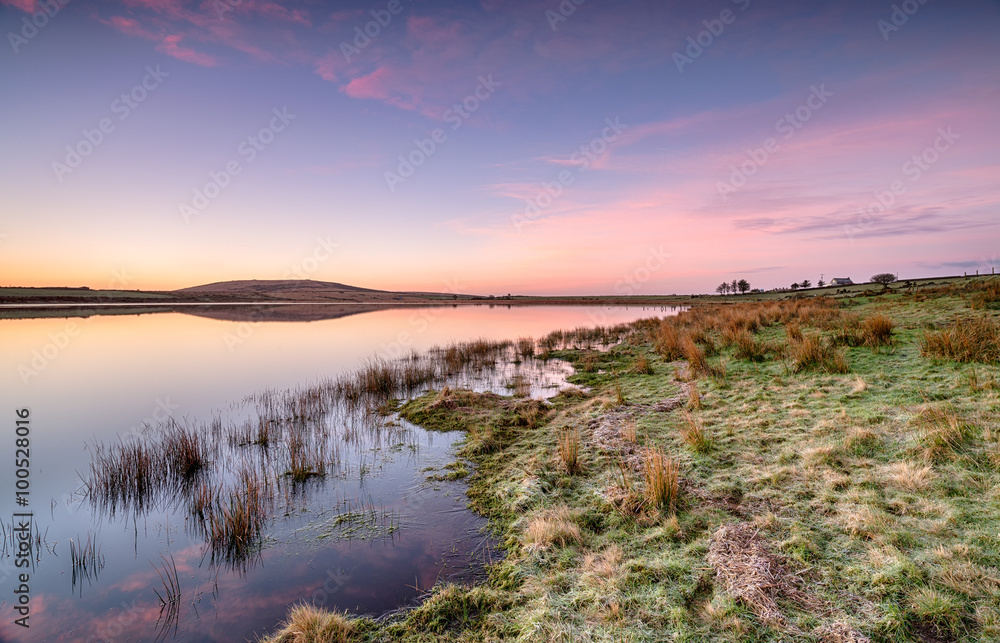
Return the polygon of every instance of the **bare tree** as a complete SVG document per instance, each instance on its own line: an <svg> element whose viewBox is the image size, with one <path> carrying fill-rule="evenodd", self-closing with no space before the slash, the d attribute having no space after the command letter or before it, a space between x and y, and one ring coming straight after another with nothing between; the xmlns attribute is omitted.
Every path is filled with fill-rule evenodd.
<svg viewBox="0 0 1000 643"><path fill-rule="evenodd" d="M879 273L871 277L871 282L882 284L884 288L888 288L890 284L896 281L896 275L891 273Z"/></svg>
<svg viewBox="0 0 1000 643"><path fill-rule="evenodd" d="M730 287L728 282L723 282L716 288L716 292L720 294L720 295L724 295L728 293Z"/></svg>
<svg viewBox="0 0 1000 643"><path fill-rule="evenodd" d="M811 287L811 282L807 279L808 280L803 280L799 285L803 288L807 288Z"/></svg>
<svg viewBox="0 0 1000 643"><path fill-rule="evenodd" d="M743 294L750 290L750 283L745 279L740 279L737 285L740 293Z"/></svg>

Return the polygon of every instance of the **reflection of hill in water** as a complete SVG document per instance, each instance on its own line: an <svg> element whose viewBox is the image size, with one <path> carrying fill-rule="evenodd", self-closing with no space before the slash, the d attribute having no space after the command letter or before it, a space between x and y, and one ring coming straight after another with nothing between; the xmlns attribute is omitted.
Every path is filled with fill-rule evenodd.
<svg viewBox="0 0 1000 643"><path fill-rule="evenodd" d="M352 315L401 308L405 306L370 304L290 304L284 305L221 306L189 307L182 307L175 310L186 314L223 321L246 322L309 322L336 319Z"/></svg>
<svg viewBox="0 0 1000 643"><path fill-rule="evenodd" d="M87 306L79 305L0 308L0 319L77 318L100 316L144 315L162 313L180 313L214 320L236 322L309 322L336 319L358 314L394 309L457 306L453 304L321 304L306 304L184 305L177 304L158 306L141 305Z"/></svg>

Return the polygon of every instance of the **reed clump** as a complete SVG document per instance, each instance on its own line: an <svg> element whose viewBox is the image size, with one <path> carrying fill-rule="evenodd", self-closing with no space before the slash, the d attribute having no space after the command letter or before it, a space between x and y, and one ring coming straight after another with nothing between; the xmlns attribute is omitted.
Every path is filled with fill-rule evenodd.
<svg viewBox="0 0 1000 643"><path fill-rule="evenodd" d="M921 353L928 357L948 359L963 362L1000 363L1000 321L983 316L983 317L956 319L941 331L926 331L921 342Z"/></svg>
<svg viewBox="0 0 1000 643"><path fill-rule="evenodd" d="M643 469L645 485L645 500L651 506L664 509L671 514L675 513L679 496L679 469L676 461L666 456L662 448L646 447L643 452Z"/></svg>
<svg viewBox="0 0 1000 643"><path fill-rule="evenodd" d="M581 464L579 458L580 437L579 432L576 428L567 428L560 432L558 443L558 452L560 460L566 471L572 475L581 472Z"/></svg>
<svg viewBox="0 0 1000 643"><path fill-rule="evenodd" d="M684 415L685 420L681 430L681 436L684 442L688 444L695 451L699 453L705 453L712 450L713 445L713 441L706 431L701 421L685 410Z"/></svg>
<svg viewBox="0 0 1000 643"><path fill-rule="evenodd" d="M835 349L828 343L823 341L818 334L809 334L803 336L802 340L789 344L789 350L793 363L795 372L806 370L821 370L833 373L847 373L849 368L844 351Z"/></svg>
<svg viewBox="0 0 1000 643"><path fill-rule="evenodd" d="M884 346L890 346L893 342L893 338L894 324L891 318L883 314L877 314L865 319L861 327L861 334L864 345L873 348L878 348Z"/></svg>
<svg viewBox="0 0 1000 643"><path fill-rule="evenodd" d="M279 629L273 636L266 640L270 643L347 643L353 639L357 628L355 622L345 613L330 611L308 604L300 604L291 608L288 616Z"/></svg>

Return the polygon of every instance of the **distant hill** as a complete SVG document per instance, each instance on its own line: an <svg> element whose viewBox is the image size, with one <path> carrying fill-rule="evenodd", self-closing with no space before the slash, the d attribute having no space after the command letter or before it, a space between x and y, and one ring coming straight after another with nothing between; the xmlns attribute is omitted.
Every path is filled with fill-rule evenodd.
<svg viewBox="0 0 1000 643"><path fill-rule="evenodd" d="M236 280L208 284L175 290L171 293L181 297L224 297L227 301L242 297L249 301L275 300L286 301L307 301L316 302L327 301L350 302L406 302L449 299L456 299L454 295L439 293L398 292L370 289L333 282L310 280ZM460 294L459 298L468 299L470 296Z"/></svg>

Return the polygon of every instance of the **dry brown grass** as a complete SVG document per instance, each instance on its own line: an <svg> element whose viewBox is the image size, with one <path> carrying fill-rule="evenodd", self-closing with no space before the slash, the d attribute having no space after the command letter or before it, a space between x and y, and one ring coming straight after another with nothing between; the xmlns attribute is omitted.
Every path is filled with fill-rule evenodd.
<svg viewBox="0 0 1000 643"><path fill-rule="evenodd" d="M923 449L923 455L930 460L938 460L955 456L971 436L974 431L974 426L970 423L959 417L954 409L946 405L926 406L918 412L913 421L921 432L921 441Z"/></svg>
<svg viewBox="0 0 1000 643"><path fill-rule="evenodd" d="M684 423L681 429L681 438L698 453L705 453L711 450L713 445L712 439L706 432L701 421L697 419L685 410L684 415Z"/></svg>
<svg viewBox="0 0 1000 643"><path fill-rule="evenodd" d="M577 428L567 428L560 432L558 443L558 452L560 460L566 471L572 475L581 472L581 467L579 457L580 436Z"/></svg>
<svg viewBox="0 0 1000 643"><path fill-rule="evenodd" d="M651 375L655 372L651 362L646 355L640 354L635 361L632 368L633 373Z"/></svg>
<svg viewBox="0 0 1000 643"><path fill-rule="evenodd" d="M865 319L861 327L861 337L864 345L874 348L891 345L893 341L894 324L891 318L883 314L877 314Z"/></svg>
<svg viewBox="0 0 1000 643"><path fill-rule="evenodd" d="M690 371L695 374L711 374L711 370L707 361L705 350L701 347L689 336L685 336L682 341L683 354L684 358L688 363Z"/></svg>
<svg viewBox="0 0 1000 643"><path fill-rule="evenodd" d="M687 408L690 410L700 410L703 408L702 399L696 383L692 382L689 386Z"/></svg>
<svg viewBox="0 0 1000 643"><path fill-rule="evenodd" d="M894 463L885 467L884 472L885 477L896 486L912 491L923 491L935 477L933 469L929 466L906 461Z"/></svg>
<svg viewBox="0 0 1000 643"><path fill-rule="evenodd" d="M357 628L346 613L330 612L305 603L292 608L286 621L282 624L281 629L272 636L266 639L260 639L261 643L347 643L353 639Z"/></svg>
<svg viewBox="0 0 1000 643"><path fill-rule="evenodd" d="M541 511L529 520L524 532L523 541L526 546L535 549L545 549L554 544L561 546L582 542L581 530L574 520L572 512L567 506L562 505L554 508Z"/></svg>
<svg viewBox="0 0 1000 643"><path fill-rule="evenodd" d="M622 438L628 442L633 443L637 443L637 423L635 418L630 417L624 421L621 432Z"/></svg>
<svg viewBox="0 0 1000 643"><path fill-rule="evenodd" d="M1000 322L986 316L977 318L956 320L942 331L925 331L921 347L922 354L929 357L950 359L961 362L970 362L995 363L1000 362Z"/></svg>
<svg viewBox="0 0 1000 643"><path fill-rule="evenodd" d="M735 347L735 356L740 359L757 362L766 361L768 354L768 347L760 341L749 331L745 329L741 329L732 334L732 342Z"/></svg>
<svg viewBox="0 0 1000 643"><path fill-rule="evenodd" d="M655 330L653 334L653 341L654 347L658 354L666 361L674 361L680 359L683 355L682 340L682 336L676 325L669 320L665 320Z"/></svg>
<svg viewBox="0 0 1000 643"><path fill-rule="evenodd" d="M679 468L675 460L667 457L661 448L647 447L643 453L643 469L645 481L645 498L648 505L665 509L671 514L675 513L679 496Z"/></svg>
<svg viewBox="0 0 1000 643"><path fill-rule="evenodd" d="M789 343L789 350L793 361L794 371L799 372L805 370L822 370L833 373L845 373L849 371L849 365L846 360L846 356L842 350L838 350L822 340L818 335L812 334L803 336L802 341Z"/></svg>
<svg viewBox="0 0 1000 643"><path fill-rule="evenodd" d="M806 608L816 608L818 602L799 589L800 580L788 570L784 560L770 552L763 539L759 537L760 529L749 523L723 525L711 536L707 561L715 569L717 582L729 596L741 601L763 622L786 631L794 629L779 606L778 601L783 599L792 601Z"/></svg>

